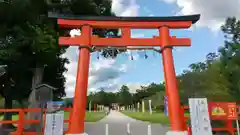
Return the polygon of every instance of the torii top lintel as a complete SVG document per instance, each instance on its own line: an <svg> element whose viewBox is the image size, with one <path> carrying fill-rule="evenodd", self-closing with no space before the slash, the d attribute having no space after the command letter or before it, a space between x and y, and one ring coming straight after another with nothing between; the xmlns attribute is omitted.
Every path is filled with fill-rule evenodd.
<svg viewBox="0 0 240 135"><path fill-rule="evenodd" d="M175 29L188 28L199 20L200 16L199 14L195 15L183 16L159 17L127 17L105 16L80 16L72 15L58 14L50 12L47 15L51 18L57 18L58 24L60 27L67 28L78 28L82 27L82 31L81 35L73 38L69 37L59 37L59 45L73 45L78 46L85 45L89 46L91 43L91 46L161 46L161 40L160 36L152 38L131 38L130 29L160 29L160 27L167 27L167 32L169 40L168 39L168 44L172 46L190 46L191 42L189 38L181 38L171 37L169 34L168 29ZM90 35L91 28L118 28L122 29L122 38L100 38L91 34ZM162 34L160 31L160 35Z"/></svg>
<svg viewBox="0 0 240 135"><path fill-rule="evenodd" d="M158 28L164 25L169 27L170 28L174 29L183 28L188 28L199 20L200 16L199 14L195 15L184 16L180 16L160 17L126 17L106 16L80 16L72 15L58 14L50 12L49 11L48 16L51 18L57 18L58 20L58 24L62 27L74 28L83 26L84 25L88 24L93 27L112 28L119 28L124 27L137 28L141 29L142 28L151 28L149 29Z"/></svg>

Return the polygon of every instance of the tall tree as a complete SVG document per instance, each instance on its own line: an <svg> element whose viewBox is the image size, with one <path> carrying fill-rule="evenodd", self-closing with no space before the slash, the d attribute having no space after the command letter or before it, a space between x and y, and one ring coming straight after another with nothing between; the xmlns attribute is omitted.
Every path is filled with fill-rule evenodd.
<svg viewBox="0 0 240 135"><path fill-rule="evenodd" d="M32 88L41 83L47 83L59 89L55 92L55 98L59 98L65 95L64 87L65 79L62 73L66 71L64 65L69 61L61 56L65 51L67 47L59 47L57 41L59 34L55 28L57 28L57 24L54 20L48 19L47 14L48 10L54 10L58 12L72 13L82 15L113 15L111 12L111 1L105 0L97 0L93 1L91 0L81 1L77 0L56 2L59 4L52 6L53 5L48 6L49 0L47 4L46 0L13 0L6 4L0 3L0 20L1 18L0 27L0 63L8 65L9 75L8 73L9 78L13 78L16 84L14 88L9 88L8 92L11 92L14 97L9 96L4 98L10 99L9 104L10 105L10 101L14 99L25 99L30 93ZM101 33L106 31L103 30L94 32L101 35ZM80 5L83 8L79 8ZM11 109L11 106L7 107Z"/></svg>
<svg viewBox="0 0 240 135"><path fill-rule="evenodd" d="M230 91L232 95L234 95L235 100L239 101L240 99L238 95L240 94L240 59L239 61L240 53L240 21L238 20L234 17L230 18L228 18L225 23L222 27L222 30L225 35L225 46L224 46L219 49L221 62L222 63L221 68L221 73L228 81L228 88Z"/></svg>
<svg viewBox="0 0 240 135"><path fill-rule="evenodd" d="M118 100L121 105L127 105L132 104L132 95L129 91L129 88L125 85L123 85L120 89L118 95L119 93L118 98Z"/></svg>

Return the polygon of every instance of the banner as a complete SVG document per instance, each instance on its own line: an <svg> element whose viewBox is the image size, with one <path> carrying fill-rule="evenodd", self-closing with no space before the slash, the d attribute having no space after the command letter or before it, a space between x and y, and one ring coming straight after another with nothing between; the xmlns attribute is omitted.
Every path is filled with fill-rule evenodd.
<svg viewBox="0 0 240 135"><path fill-rule="evenodd" d="M164 96L164 113L167 117L168 115L168 100L167 96Z"/></svg>
<svg viewBox="0 0 240 135"><path fill-rule="evenodd" d="M237 114L236 103L230 102L210 102L209 105L210 116L212 120L236 120L237 118Z"/></svg>

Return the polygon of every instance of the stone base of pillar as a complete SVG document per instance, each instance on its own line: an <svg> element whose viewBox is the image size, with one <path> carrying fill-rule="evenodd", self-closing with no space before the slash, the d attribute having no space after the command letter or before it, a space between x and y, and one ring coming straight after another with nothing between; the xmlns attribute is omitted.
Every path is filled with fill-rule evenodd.
<svg viewBox="0 0 240 135"><path fill-rule="evenodd" d="M180 132L174 131L169 131L165 134L168 135L188 135L188 132L186 131L178 131Z"/></svg>

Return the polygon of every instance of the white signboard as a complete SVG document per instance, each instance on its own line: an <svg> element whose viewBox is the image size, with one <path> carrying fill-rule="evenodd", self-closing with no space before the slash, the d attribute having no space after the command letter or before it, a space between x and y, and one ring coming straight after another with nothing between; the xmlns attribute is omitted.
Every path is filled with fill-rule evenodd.
<svg viewBox="0 0 240 135"><path fill-rule="evenodd" d="M60 110L60 106L61 107L63 103L61 102L50 102L52 103L48 103L47 107L46 122L45 126L44 135L63 135L64 123L64 111Z"/></svg>
<svg viewBox="0 0 240 135"><path fill-rule="evenodd" d="M212 133L212 129L209 116L208 107L207 99L205 98L190 98L189 101L189 105L190 113L191 123L192 135L213 135Z"/></svg>

